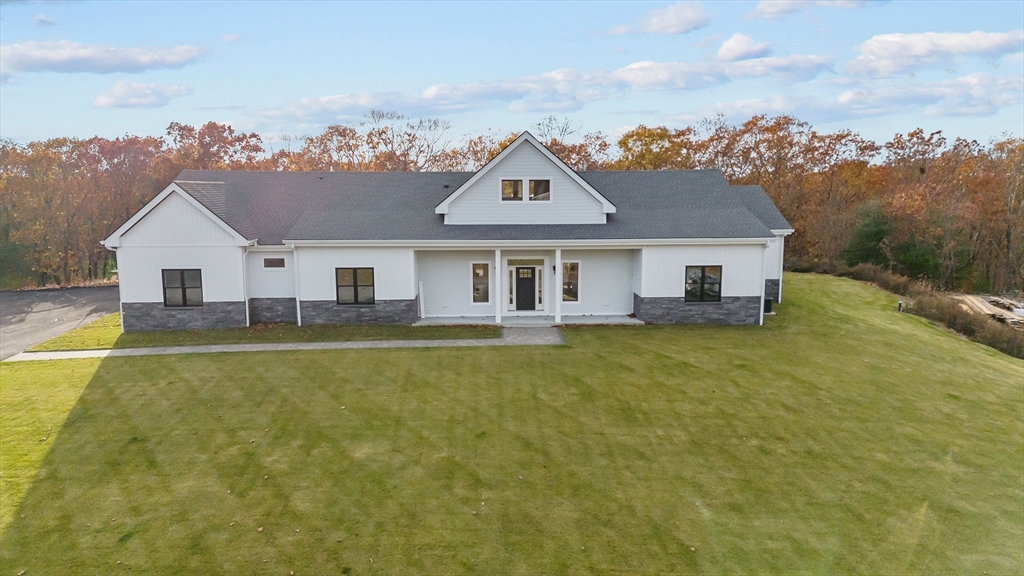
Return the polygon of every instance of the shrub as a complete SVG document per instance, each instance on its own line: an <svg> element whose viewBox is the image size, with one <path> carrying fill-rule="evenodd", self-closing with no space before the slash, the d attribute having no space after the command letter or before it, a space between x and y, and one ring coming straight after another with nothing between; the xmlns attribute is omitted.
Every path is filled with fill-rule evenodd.
<svg viewBox="0 0 1024 576"><path fill-rule="evenodd" d="M880 266L867 263L862 263L840 274L861 281L872 283L890 292L908 297L912 300L908 308L909 312L942 324L974 341L984 344L1011 356L1024 359L1024 333L983 315L973 313L962 306L957 300L933 291L926 283L916 282L905 276L891 273Z"/></svg>
<svg viewBox="0 0 1024 576"><path fill-rule="evenodd" d="M1016 330L1012 327L998 322L986 316L972 313L961 306L956 300L946 296L936 295L923 295L915 298L909 308L911 313L940 323L974 341L984 344L1011 356L1024 359L1024 332Z"/></svg>

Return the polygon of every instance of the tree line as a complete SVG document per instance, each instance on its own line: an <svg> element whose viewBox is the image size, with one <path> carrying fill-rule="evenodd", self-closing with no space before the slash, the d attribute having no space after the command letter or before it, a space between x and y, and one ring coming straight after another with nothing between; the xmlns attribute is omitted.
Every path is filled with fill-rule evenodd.
<svg viewBox="0 0 1024 576"><path fill-rule="evenodd" d="M640 125L614 140L599 132L585 133L569 120L549 117L531 128L535 135L575 170L654 170L719 169L732 184L760 184L797 231L787 240L788 268L831 272L860 263L872 263L941 288L988 292L1018 291L1024 286L1024 139L1006 136L982 144L917 129L880 144L847 129L827 134L792 116L756 115L743 123L731 123L719 115L681 129ZM237 132L229 126L213 122L197 127L172 122L163 137L57 138L25 144L0 141L0 286L63 284L106 278L113 268L112 255L98 244L185 169L302 171L474 171L500 152L517 134L482 134L453 139L449 122L436 119L409 119L395 112L375 111L354 125L333 125L314 136L285 137L268 144L256 133Z"/></svg>

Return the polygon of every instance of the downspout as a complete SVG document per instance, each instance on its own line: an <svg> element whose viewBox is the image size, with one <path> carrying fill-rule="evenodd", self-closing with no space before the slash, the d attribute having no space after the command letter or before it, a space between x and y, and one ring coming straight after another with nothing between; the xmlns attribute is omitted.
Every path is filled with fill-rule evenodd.
<svg viewBox="0 0 1024 576"><path fill-rule="evenodd" d="M249 249L252 244L251 244L243 248L243 257L242 264L243 268L242 279L242 288L245 311L246 327L251 327L250 312L250 306L248 290L248 267L249 263L248 259Z"/></svg>
<svg viewBox="0 0 1024 576"><path fill-rule="evenodd" d="M759 325L763 326L764 322L765 297L766 269L765 261L768 251L768 244L763 245L762 266L762 272L760 284L761 293L759 303Z"/></svg>
<svg viewBox="0 0 1024 576"><path fill-rule="evenodd" d="M299 266L297 249L294 243L290 245L293 252L293 266L294 282L296 305L297 326L302 326L301 315L299 271Z"/></svg>

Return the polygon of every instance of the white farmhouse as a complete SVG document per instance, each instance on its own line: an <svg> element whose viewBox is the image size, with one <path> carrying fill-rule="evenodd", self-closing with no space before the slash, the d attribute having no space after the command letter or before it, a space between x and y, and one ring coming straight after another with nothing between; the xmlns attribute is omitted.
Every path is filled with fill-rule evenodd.
<svg viewBox="0 0 1024 576"><path fill-rule="evenodd" d="M418 173L186 171L102 243L117 254L123 328L125 332L247 326L258 322L412 324L421 320L502 324L525 317L554 324L631 315L647 323L763 324L766 300L780 301L784 240L793 230L759 186L730 186L718 170L664 171L573 171L528 133L524 133L477 173L425 172Z"/></svg>

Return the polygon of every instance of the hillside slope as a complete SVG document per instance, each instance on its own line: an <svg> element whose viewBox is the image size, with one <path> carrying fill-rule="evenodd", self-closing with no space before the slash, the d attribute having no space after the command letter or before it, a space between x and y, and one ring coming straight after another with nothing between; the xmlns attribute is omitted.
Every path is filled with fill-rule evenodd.
<svg viewBox="0 0 1024 576"><path fill-rule="evenodd" d="M892 295L848 279L788 274L780 312L763 327L586 327L566 329L567 347L381 350L147 357L0 365L0 446L5 527L0 538L0 571L14 573L106 572L121 567L140 573L513 573L1020 573L1024 561L1024 363L936 328L919 317L896 313Z"/></svg>

